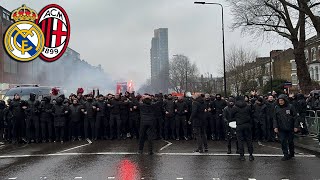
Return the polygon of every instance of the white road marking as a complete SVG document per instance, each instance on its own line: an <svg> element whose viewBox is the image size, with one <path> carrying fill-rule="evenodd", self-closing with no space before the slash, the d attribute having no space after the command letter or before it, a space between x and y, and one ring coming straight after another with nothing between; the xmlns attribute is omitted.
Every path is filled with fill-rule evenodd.
<svg viewBox="0 0 320 180"><path fill-rule="evenodd" d="M16 180L17 178L18 177L15 177L11 178L7 178L10 180Z"/></svg>
<svg viewBox="0 0 320 180"><path fill-rule="evenodd" d="M82 179L82 177L76 177L73 179Z"/></svg>
<svg viewBox="0 0 320 180"><path fill-rule="evenodd" d="M213 178L213 180L220 180L220 178Z"/></svg>
<svg viewBox="0 0 320 180"><path fill-rule="evenodd" d="M106 179L115 179L115 177L109 177Z"/></svg>
<svg viewBox="0 0 320 180"><path fill-rule="evenodd" d="M128 152L99 152L95 153L64 153L46 154L42 154L22 155L6 155L0 156L0 159L11 158L16 158L35 157L39 157L58 156L70 156L89 155L138 155L138 153ZM216 153L156 153L153 155L164 156L239 156L238 154L234 154ZM283 157L283 155L281 154L254 154L255 157ZM297 158L314 158L317 156L313 155L300 155L298 154L294 156ZM244 154L247 156L250 154Z"/></svg>
<svg viewBox="0 0 320 180"><path fill-rule="evenodd" d="M164 140L164 141L168 144L164 146L159 150L161 151L167 148L173 144L174 143L172 143L168 141Z"/></svg>
<svg viewBox="0 0 320 180"><path fill-rule="evenodd" d="M92 145L92 141L89 139L87 139L87 142L89 143L82 145L81 145L71 148L58 152L56 153L61 153L65 152L79 148L90 145L91 143Z"/></svg>
<svg viewBox="0 0 320 180"><path fill-rule="evenodd" d="M248 178L248 180L257 180L254 178Z"/></svg>
<svg viewBox="0 0 320 180"><path fill-rule="evenodd" d="M183 180L183 178L175 178L178 180Z"/></svg>

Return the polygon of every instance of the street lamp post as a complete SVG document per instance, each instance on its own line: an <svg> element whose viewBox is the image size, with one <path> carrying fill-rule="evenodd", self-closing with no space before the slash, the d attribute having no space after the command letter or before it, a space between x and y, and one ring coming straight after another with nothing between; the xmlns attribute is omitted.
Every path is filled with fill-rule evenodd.
<svg viewBox="0 0 320 180"><path fill-rule="evenodd" d="M225 53L225 40L224 23L224 10L223 5L219 3L205 2L194 2L194 4L203 4L203 5L207 4L214 5L218 5L220 6L222 11L221 10L222 14L222 34L223 42L222 40L223 46L223 65L224 81L224 97L227 97L227 89L226 74L226 70Z"/></svg>

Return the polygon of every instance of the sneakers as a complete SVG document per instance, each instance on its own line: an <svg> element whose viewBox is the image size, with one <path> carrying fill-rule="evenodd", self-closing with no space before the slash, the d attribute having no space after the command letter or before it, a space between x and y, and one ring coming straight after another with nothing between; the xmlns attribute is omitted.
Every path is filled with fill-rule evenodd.
<svg viewBox="0 0 320 180"><path fill-rule="evenodd" d="M254 161L254 156L252 155L249 156L249 161Z"/></svg>
<svg viewBox="0 0 320 180"><path fill-rule="evenodd" d="M244 156L240 156L239 160L241 161L245 161L245 157Z"/></svg>
<svg viewBox="0 0 320 180"><path fill-rule="evenodd" d="M227 154L231 154L231 149L228 149Z"/></svg>
<svg viewBox="0 0 320 180"><path fill-rule="evenodd" d="M285 156L280 160L285 161L290 160L290 157L289 156Z"/></svg>

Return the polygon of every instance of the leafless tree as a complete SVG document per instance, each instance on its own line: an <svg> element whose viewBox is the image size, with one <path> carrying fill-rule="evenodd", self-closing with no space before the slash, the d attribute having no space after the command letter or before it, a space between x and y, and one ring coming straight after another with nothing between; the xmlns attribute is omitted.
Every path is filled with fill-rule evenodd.
<svg viewBox="0 0 320 180"><path fill-rule="evenodd" d="M190 91L191 86L190 85L198 76L198 68L195 63L192 63L189 58L183 55L179 54L179 55L174 56L170 63L169 74L170 80L169 87L175 91L179 93L183 93L186 89Z"/></svg>
<svg viewBox="0 0 320 180"><path fill-rule="evenodd" d="M227 52L226 65L227 75L227 79L229 90L230 91L237 94L244 93L251 89L257 88L255 87L253 82L261 73L255 66L254 62L256 58L257 57L255 52L248 50L247 50L242 47L232 47L228 53Z"/></svg>
<svg viewBox="0 0 320 180"><path fill-rule="evenodd" d="M305 58L304 50L305 46L306 36L306 13L302 11L298 11L290 6L288 4L289 0L285 1L286 0L228 0L232 7L232 11L234 16L233 28L242 28L243 32L247 32L261 36L262 33L267 32L274 32L283 37L291 41L293 46L296 64L297 64L297 73L299 81L300 88L305 92L309 92L309 84L311 84L311 80ZM304 7L303 2L302 4L301 0L297 1L297 7L302 8Z"/></svg>

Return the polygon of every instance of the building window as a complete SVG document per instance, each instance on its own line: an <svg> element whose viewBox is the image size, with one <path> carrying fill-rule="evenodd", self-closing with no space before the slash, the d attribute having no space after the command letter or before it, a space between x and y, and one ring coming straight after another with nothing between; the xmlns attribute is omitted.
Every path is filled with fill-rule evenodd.
<svg viewBox="0 0 320 180"><path fill-rule="evenodd" d="M316 61L317 60L316 53L316 48L315 47L311 49L311 55L312 61Z"/></svg>
<svg viewBox="0 0 320 180"><path fill-rule="evenodd" d="M292 74L291 77L292 75L292 83L293 85L297 85L298 83L298 79L296 74Z"/></svg>
<svg viewBox="0 0 320 180"><path fill-rule="evenodd" d="M316 66L315 69L315 80L318 81L319 81L319 73L318 66Z"/></svg>
<svg viewBox="0 0 320 180"><path fill-rule="evenodd" d="M308 50L305 50L305 54L306 62L310 61L309 60L309 54Z"/></svg>
<svg viewBox="0 0 320 180"><path fill-rule="evenodd" d="M297 70L297 66L295 61L293 59L291 62L291 70Z"/></svg>

